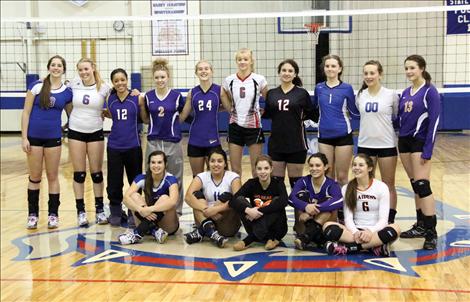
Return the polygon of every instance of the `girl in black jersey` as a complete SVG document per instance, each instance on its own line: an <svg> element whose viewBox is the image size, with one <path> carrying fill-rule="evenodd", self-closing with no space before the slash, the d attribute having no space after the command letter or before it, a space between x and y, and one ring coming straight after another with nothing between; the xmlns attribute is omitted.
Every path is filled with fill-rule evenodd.
<svg viewBox="0 0 470 302"><path fill-rule="evenodd" d="M292 188L295 183L302 175L308 149L307 144L305 127L303 121L309 119L318 121L318 114L316 114L308 92L302 87L302 82L298 75L299 71L299 67L295 61L291 59L287 59L278 64L278 72L281 83L278 87L269 90L266 97L266 104L263 118L268 118L272 120L271 131L271 135L268 145L268 152L273 161L273 176L283 181L286 169L288 174L290 184Z"/></svg>

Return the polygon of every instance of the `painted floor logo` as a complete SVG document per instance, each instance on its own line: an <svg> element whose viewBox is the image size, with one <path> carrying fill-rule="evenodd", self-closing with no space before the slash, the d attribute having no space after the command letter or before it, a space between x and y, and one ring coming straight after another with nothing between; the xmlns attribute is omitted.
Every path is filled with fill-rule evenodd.
<svg viewBox="0 0 470 302"><path fill-rule="evenodd" d="M169 244L158 245L154 242L127 246L121 246L107 226L97 229L70 228L52 232L41 233L20 237L11 242L19 248L19 255L12 260L19 261L31 261L64 255L73 252L83 253L85 257L71 266L91 265L98 262L107 261L117 263L187 270L210 271L219 273L222 278L229 281L239 281L259 272L271 272L290 273L379 270L419 277L411 267L449 261L461 257L470 256L470 213L437 201L438 216L440 227L443 223L449 230L439 236L438 249L433 251L421 250L422 240L415 240L415 248L393 250L390 257L378 258L371 254L363 254L344 256L329 256L321 250L314 250L310 252L294 250L292 242L286 239L287 244L277 250L268 252L257 248L249 249L242 254L226 249L222 250L208 244L188 246L179 239ZM400 197L413 198L411 192L398 187Z"/></svg>

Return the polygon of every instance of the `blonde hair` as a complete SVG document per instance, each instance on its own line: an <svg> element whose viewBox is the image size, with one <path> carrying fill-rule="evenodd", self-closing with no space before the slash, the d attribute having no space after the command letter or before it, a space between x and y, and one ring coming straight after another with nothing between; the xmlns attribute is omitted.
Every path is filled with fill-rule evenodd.
<svg viewBox="0 0 470 302"><path fill-rule="evenodd" d="M238 57L242 54L249 54L251 59L251 71L254 72L255 68L255 62L252 49L247 48L241 48L236 52L235 57L235 61L236 61Z"/></svg>
<svg viewBox="0 0 470 302"><path fill-rule="evenodd" d="M164 58L156 58L152 63L152 74L153 74L157 71L161 70L166 72L168 76L169 77L170 77L170 73L168 65L168 60Z"/></svg>
<svg viewBox="0 0 470 302"><path fill-rule="evenodd" d="M92 59L88 58L81 58L76 65L76 66L78 70L78 65L82 63L90 63L94 71L93 72L96 84L96 88L98 92L100 91L101 87L104 82L101 77L99 71L97 70L97 66L95 62Z"/></svg>
<svg viewBox="0 0 470 302"><path fill-rule="evenodd" d="M207 63L210 67L211 71L213 71L213 67L211 63L208 60L202 59L198 61L195 66L195 73L197 73L197 69L199 64L203 63Z"/></svg>

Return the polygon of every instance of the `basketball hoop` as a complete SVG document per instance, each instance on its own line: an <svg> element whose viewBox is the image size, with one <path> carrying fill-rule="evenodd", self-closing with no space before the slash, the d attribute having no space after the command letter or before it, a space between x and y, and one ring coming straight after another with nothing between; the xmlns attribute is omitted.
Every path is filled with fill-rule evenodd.
<svg viewBox="0 0 470 302"><path fill-rule="evenodd" d="M311 37L312 40L314 45L317 45L318 43L318 38L320 33L320 29L324 26L322 24L318 23L306 23L308 24L304 24L304 26L307 30L307 34Z"/></svg>

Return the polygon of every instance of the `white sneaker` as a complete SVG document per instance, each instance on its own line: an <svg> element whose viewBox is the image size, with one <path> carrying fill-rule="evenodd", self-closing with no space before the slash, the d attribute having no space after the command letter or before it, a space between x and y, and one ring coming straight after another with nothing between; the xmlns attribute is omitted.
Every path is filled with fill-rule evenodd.
<svg viewBox="0 0 470 302"><path fill-rule="evenodd" d="M30 215L29 217L28 215L27 225L27 229L37 229L38 219L38 217L34 215Z"/></svg>
<svg viewBox="0 0 470 302"><path fill-rule="evenodd" d="M78 223L80 227L86 226L90 223L88 221L86 212L80 212L77 217L78 219Z"/></svg>
<svg viewBox="0 0 470 302"><path fill-rule="evenodd" d="M100 213L96 213L96 223L100 225L108 224L108 220L106 215L105 212L98 212Z"/></svg>
<svg viewBox="0 0 470 302"><path fill-rule="evenodd" d="M48 216L48 227L49 229L53 229L58 228L59 223L59 219L58 216L52 214Z"/></svg>
<svg viewBox="0 0 470 302"><path fill-rule="evenodd" d="M168 236L168 232L165 231L161 228L157 228L159 229L155 229L152 231L153 235L157 241L158 243L163 244L166 240Z"/></svg>
<svg viewBox="0 0 470 302"><path fill-rule="evenodd" d="M118 236L118 238L119 242L123 245L138 243L142 238L139 234L135 234L134 231L131 230Z"/></svg>

